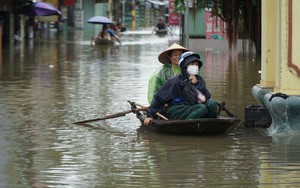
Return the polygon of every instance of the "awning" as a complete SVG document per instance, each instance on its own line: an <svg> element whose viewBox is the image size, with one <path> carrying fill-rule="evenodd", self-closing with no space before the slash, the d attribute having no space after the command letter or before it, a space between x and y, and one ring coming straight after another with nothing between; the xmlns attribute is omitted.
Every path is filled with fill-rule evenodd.
<svg viewBox="0 0 300 188"><path fill-rule="evenodd" d="M165 4L166 3L161 1L155 0L145 0L148 2L155 5L164 6Z"/></svg>

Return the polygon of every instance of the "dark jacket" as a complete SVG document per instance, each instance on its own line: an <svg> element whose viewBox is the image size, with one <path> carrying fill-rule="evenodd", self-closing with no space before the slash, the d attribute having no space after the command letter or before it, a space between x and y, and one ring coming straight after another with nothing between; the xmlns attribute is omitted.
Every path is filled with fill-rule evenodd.
<svg viewBox="0 0 300 188"><path fill-rule="evenodd" d="M161 110L166 103L169 106L173 105L177 103L182 103L182 102L190 104L188 105L193 105L197 103L198 95L196 89L203 93L203 95L207 98L205 99L210 99L211 95L207 89L204 81L201 76L197 75L196 76L196 77L198 81L195 85L191 83L191 81L187 79L187 74L186 73L184 77L181 73L181 75L175 77L167 81L167 83L155 94L152 102L147 112L147 116L150 117L156 117L155 113Z"/></svg>
<svg viewBox="0 0 300 188"><path fill-rule="evenodd" d="M163 30L167 28L165 24L163 23L157 23L157 25L156 26L158 30Z"/></svg>

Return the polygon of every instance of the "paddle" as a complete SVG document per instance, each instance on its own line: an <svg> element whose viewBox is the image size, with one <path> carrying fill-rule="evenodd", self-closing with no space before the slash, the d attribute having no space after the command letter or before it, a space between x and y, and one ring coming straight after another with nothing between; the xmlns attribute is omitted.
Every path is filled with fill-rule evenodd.
<svg viewBox="0 0 300 188"><path fill-rule="evenodd" d="M121 46L121 42L118 36L116 34L114 37L119 43Z"/></svg>
<svg viewBox="0 0 300 188"><path fill-rule="evenodd" d="M219 109L225 111L228 116L231 117L237 117L230 112L230 111L225 108L225 102L224 101L221 103L217 103L219 107Z"/></svg>
<svg viewBox="0 0 300 188"><path fill-rule="evenodd" d="M141 107L143 108L138 108L134 110L127 110L125 111L112 114L99 118L98 118L87 120L75 122L72 124L83 124L92 122L97 121L109 119L115 118L119 117L124 116L129 113L131 113L137 111L145 111L149 108L147 107Z"/></svg>
<svg viewBox="0 0 300 188"><path fill-rule="evenodd" d="M173 34L171 29L168 27L167 28L168 32L171 34Z"/></svg>
<svg viewBox="0 0 300 188"><path fill-rule="evenodd" d="M139 106L143 108L144 106L140 104L138 104L134 102L128 100L127 102L129 102L132 107L132 109L134 112L135 114L137 110L136 111L137 107L135 106ZM161 112L156 112L156 115L165 120L167 120L169 119L161 114L159 113ZM138 116L141 116L143 114L139 114L137 113ZM139 117L138 119L140 119Z"/></svg>
<svg viewBox="0 0 300 188"><path fill-rule="evenodd" d="M116 38L119 43L120 45L121 43L121 42L119 38Z"/></svg>

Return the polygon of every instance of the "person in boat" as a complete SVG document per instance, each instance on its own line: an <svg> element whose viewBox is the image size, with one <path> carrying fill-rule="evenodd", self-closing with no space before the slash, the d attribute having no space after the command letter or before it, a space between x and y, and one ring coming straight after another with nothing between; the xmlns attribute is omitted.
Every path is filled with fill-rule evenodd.
<svg viewBox="0 0 300 188"><path fill-rule="evenodd" d="M91 45L93 41L95 42L96 40L100 38L103 39L111 40L115 39L116 40L121 44L121 42L118 36L119 35L115 35L117 34L111 29L109 24L105 24L104 26L103 24L103 28L101 32L94 38L92 38Z"/></svg>
<svg viewBox="0 0 300 188"><path fill-rule="evenodd" d="M101 39L111 40L111 37L109 33L108 34L108 29L107 25L103 25L102 31L96 36L94 37L92 37L91 41L91 45L94 41L95 44L96 40Z"/></svg>
<svg viewBox="0 0 300 188"><path fill-rule="evenodd" d="M107 39L107 40L111 40L111 36L108 31L109 27L105 26L103 26L103 28L101 32L100 33L100 38Z"/></svg>
<svg viewBox="0 0 300 188"><path fill-rule="evenodd" d="M117 24L117 26L120 32L124 32L128 30L123 26L123 22L122 24L121 22Z"/></svg>
<svg viewBox="0 0 300 188"><path fill-rule="evenodd" d="M156 117L156 113L162 111L167 103L168 108L164 110L164 115L169 119L189 119L212 118L217 118L217 102L211 99L211 95L209 91L206 87L205 82L202 77L198 74L199 70L202 66L202 62L199 55L193 52L189 51L182 54L179 60L179 65L181 69L181 74L173 78L169 79L163 87L155 94L151 104L147 111L147 117L144 121L144 124L147 125Z"/></svg>
<svg viewBox="0 0 300 188"><path fill-rule="evenodd" d="M168 29L166 25L161 18L160 18L158 23L156 25L152 32L156 31L157 29L158 31L167 30Z"/></svg>
<svg viewBox="0 0 300 188"><path fill-rule="evenodd" d="M109 34L111 38L111 39L115 39L116 40L121 44L121 42L119 38L119 37L115 32L110 26L111 25L106 25L107 29L107 31Z"/></svg>
<svg viewBox="0 0 300 188"><path fill-rule="evenodd" d="M163 64L163 65L156 70L151 76L148 83L148 101L150 105L151 103L154 95L167 81L169 79L175 76L180 74L180 69L178 65L178 60L180 56L183 53L188 51L189 50L182 46L175 43L170 46L161 52L158 57L159 62Z"/></svg>

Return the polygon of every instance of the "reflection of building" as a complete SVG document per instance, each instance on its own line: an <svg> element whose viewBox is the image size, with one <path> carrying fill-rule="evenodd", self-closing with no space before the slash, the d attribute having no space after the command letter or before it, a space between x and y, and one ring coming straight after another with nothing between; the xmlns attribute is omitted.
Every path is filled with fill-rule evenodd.
<svg viewBox="0 0 300 188"><path fill-rule="evenodd" d="M1 38L2 44L0 42L0 45L8 43L10 37L9 34L10 12L12 12L13 6L12 2L10 1L0 0L0 24L2 32Z"/></svg>

